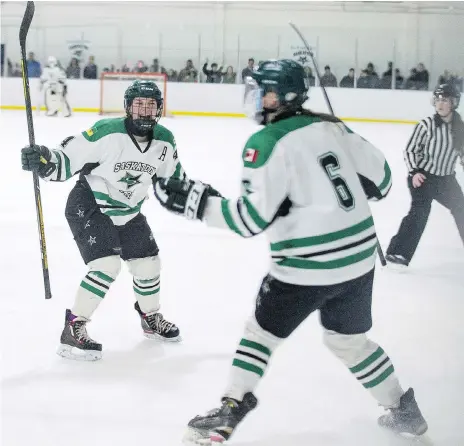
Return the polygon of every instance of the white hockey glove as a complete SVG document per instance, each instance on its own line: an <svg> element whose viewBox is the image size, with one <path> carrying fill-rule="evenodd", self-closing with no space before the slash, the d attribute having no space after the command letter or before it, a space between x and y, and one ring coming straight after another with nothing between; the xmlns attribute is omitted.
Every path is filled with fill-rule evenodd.
<svg viewBox="0 0 464 446"><path fill-rule="evenodd" d="M187 180L182 180L166 178L157 178L154 182L154 194L162 206L171 212L181 215L192 220L197 219L202 220L208 197L215 196L221 197L220 193L210 186L199 181Z"/></svg>

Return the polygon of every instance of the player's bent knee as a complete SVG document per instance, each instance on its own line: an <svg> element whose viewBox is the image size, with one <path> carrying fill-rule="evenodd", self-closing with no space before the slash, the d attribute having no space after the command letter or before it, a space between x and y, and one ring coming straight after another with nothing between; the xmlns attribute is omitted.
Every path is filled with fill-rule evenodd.
<svg viewBox="0 0 464 446"><path fill-rule="evenodd" d="M92 261L87 264L90 272L99 272L110 276L114 281L120 272L121 268L121 261L119 256L108 256L106 257L100 258Z"/></svg>
<svg viewBox="0 0 464 446"><path fill-rule="evenodd" d="M148 279L152 279L160 276L161 264L159 256L152 256L148 257L128 260L127 263L130 272L134 277L138 277Z"/></svg>
<svg viewBox="0 0 464 446"><path fill-rule="evenodd" d="M344 363L349 367L351 367L358 364L378 349L378 345L369 339L366 334L359 334L347 335L328 330L324 330L323 337L325 345Z"/></svg>
<svg viewBox="0 0 464 446"><path fill-rule="evenodd" d="M262 328L255 318L256 317L252 316L248 320L246 324L245 331L245 335L247 339L251 341L256 342L269 348L272 352L283 340Z"/></svg>

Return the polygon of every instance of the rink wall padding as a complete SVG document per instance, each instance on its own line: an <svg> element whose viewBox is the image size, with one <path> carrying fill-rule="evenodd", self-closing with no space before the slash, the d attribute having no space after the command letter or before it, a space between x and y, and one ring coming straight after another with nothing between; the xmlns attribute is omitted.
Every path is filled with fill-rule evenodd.
<svg viewBox="0 0 464 446"><path fill-rule="evenodd" d="M413 124L432 112L431 101L431 92L415 91L358 89L326 88L327 92L336 114L344 120L358 122ZM244 85L216 84L167 83L167 109L172 115L185 116L224 117L238 118L245 117L243 110ZM74 112L98 113L100 109L100 80L68 80L68 101ZM1 78L1 102L0 109L11 110L25 110L22 83L21 78ZM314 86L310 91L310 99L306 105L314 110L327 112L327 108L320 88ZM39 106L42 93L39 90L39 79L30 79L32 105ZM124 99L121 94L121 105Z"/></svg>

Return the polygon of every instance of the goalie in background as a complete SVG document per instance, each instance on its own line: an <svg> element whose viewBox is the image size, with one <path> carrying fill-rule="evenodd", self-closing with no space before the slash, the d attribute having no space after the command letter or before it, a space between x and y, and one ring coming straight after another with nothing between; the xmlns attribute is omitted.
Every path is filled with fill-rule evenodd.
<svg viewBox="0 0 464 446"><path fill-rule="evenodd" d="M64 117L71 117L71 109L67 100L67 85L65 72L59 67L56 59L53 55L48 58L48 64L44 69L41 78L40 91L43 92L43 98L46 108L46 116L57 116L60 109Z"/></svg>

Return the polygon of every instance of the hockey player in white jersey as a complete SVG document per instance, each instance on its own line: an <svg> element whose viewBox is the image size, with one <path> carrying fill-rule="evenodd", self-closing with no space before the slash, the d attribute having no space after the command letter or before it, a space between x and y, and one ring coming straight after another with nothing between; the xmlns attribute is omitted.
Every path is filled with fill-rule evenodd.
<svg viewBox="0 0 464 446"><path fill-rule="evenodd" d="M140 211L156 175L184 179L185 174L178 158L174 136L170 131L158 123L164 109L162 95L155 83L150 81L134 81L126 91L124 97L126 117L100 120L91 128L77 135L66 138L55 151L43 146L25 147L22 151L23 170L35 171L46 181L64 181L79 173L79 178L68 199L65 214L74 238L84 261L88 267L88 272L79 285L73 308L67 311L58 354L74 359L92 360L101 359L102 345L88 337L86 326L118 275L121 267L121 259L125 261L133 277L133 289L136 300L135 307L141 319L142 328L146 337L170 341L179 341L179 330L174 323L167 321L160 312L160 262L157 245L145 217Z"/></svg>
<svg viewBox="0 0 464 446"><path fill-rule="evenodd" d="M252 115L265 127L250 137L243 152L242 195L236 200L209 195L210 186L191 180L158 179L155 185L155 195L165 208L190 219L201 219L209 226L231 230L243 237L252 237L266 230L272 256L271 269L263 281L256 302L255 311L247 322L233 359L228 386L223 394L221 406L191 420L188 425L187 440L204 445L228 440L236 427L257 404L257 399L253 393L264 374L274 351L312 312L319 309L325 344L340 360L360 383L388 413L379 418L380 425L401 433L420 435L427 431L427 424L417 405L412 387L406 391L401 387L391 360L383 349L365 334L372 326L371 307L377 239L368 199L379 200L386 196L391 186L390 168L382 153L348 128L337 118L304 110L301 105L307 100L308 84L303 67L292 60L262 62L252 76L254 88L248 91L246 102L254 109Z"/></svg>
<svg viewBox="0 0 464 446"><path fill-rule="evenodd" d="M56 58L53 56L49 56L46 68L45 66L40 79L40 91L42 91L45 103L47 116L57 116L59 111L61 111L64 117L68 117L71 116L71 109L67 100L67 80L65 72L59 67Z"/></svg>

